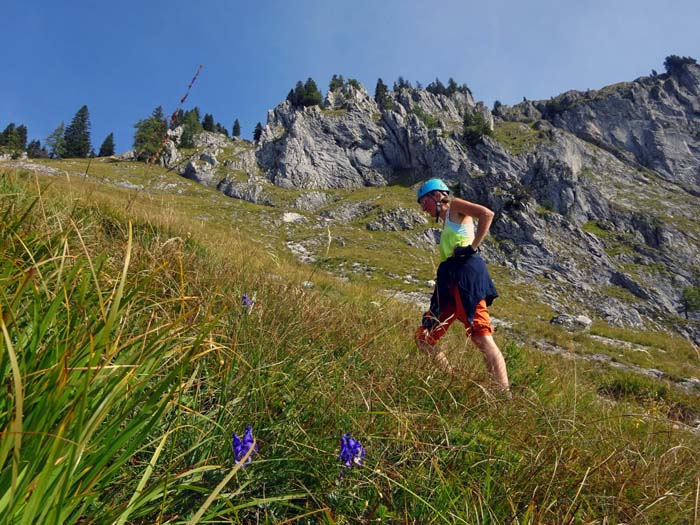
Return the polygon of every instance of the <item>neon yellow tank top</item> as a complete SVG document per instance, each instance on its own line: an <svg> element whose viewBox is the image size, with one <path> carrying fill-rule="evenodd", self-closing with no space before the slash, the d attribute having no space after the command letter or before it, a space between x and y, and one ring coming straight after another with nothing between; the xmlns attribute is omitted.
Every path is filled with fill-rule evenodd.
<svg viewBox="0 0 700 525"><path fill-rule="evenodd" d="M469 228L467 224L461 224L451 221L449 217L450 214L449 209L445 218L445 223L441 235L439 246L441 261L445 261L448 258L453 255L453 251L456 246L469 246L473 241L474 236L473 227Z"/></svg>

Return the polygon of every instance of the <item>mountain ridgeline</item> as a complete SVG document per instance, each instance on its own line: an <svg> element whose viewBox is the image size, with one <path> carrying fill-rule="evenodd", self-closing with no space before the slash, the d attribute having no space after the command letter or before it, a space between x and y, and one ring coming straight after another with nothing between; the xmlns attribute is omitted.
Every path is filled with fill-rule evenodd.
<svg viewBox="0 0 700 525"><path fill-rule="evenodd" d="M474 99L469 89L452 90L445 94L404 85L382 92L379 104L358 81L336 82L321 105L299 105L287 100L268 112L267 121L254 144L238 139L231 140L222 135L203 133L197 140L197 153L186 158L178 149L178 130L172 131L162 162L189 178L217 188L231 196L260 204L276 205L271 185L300 191L295 207L312 214L330 200L337 190L390 185L411 185L431 177L443 178L458 196L486 205L497 213L484 253L489 262L505 266L521 279L538 285L545 300L561 313L584 313L623 326L671 328L698 342L700 335L695 308L688 305L688 292L700 289L700 67L692 59L667 60L667 72L584 92L570 91L546 101L526 101L511 107L496 103L492 110ZM483 122L486 128L474 138L466 133L469 121ZM359 219L370 208L357 205L348 220Z"/></svg>

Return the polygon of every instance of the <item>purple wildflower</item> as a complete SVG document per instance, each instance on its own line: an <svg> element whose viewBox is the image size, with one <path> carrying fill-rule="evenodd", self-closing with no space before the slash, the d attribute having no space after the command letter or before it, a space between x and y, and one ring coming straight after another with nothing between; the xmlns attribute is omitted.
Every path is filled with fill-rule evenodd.
<svg viewBox="0 0 700 525"><path fill-rule="evenodd" d="M242 306L243 306L248 309L248 311L252 310L253 307L255 303L255 296L251 297L248 296L248 294L243 294L242 299Z"/></svg>
<svg viewBox="0 0 700 525"><path fill-rule="evenodd" d="M351 434L348 433L342 436L340 444L340 453L339 458L343 463L345 467L350 468L354 465L362 466L362 460L365 456L366 452L360 442L353 438Z"/></svg>
<svg viewBox="0 0 700 525"><path fill-rule="evenodd" d="M246 426L242 440L236 433L233 434L232 441L232 446L236 462L238 464L253 446L253 451L247 459L246 463L252 462L252 455L256 453L258 449L258 447L254 439L251 426Z"/></svg>

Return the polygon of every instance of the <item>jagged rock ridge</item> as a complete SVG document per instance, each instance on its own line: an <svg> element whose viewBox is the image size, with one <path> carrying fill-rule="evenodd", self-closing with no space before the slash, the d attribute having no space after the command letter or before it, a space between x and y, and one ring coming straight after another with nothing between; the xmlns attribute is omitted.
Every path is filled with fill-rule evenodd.
<svg viewBox="0 0 700 525"><path fill-rule="evenodd" d="M651 169L666 179L692 188L700 185L700 68L692 63L675 67L671 73L642 77L632 82L624 82L596 91L583 92L569 91L548 101L522 104L510 116L522 117L525 112L529 113L529 118L543 118L583 139L609 151L629 163ZM504 110L503 115L507 119L510 113Z"/></svg>

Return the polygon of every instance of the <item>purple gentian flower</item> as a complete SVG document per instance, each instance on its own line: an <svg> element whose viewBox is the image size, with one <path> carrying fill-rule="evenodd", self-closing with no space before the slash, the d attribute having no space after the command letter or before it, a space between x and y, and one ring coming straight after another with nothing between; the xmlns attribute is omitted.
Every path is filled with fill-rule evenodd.
<svg viewBox="0 0 700 525"><path fill-rule="evenodd" d="M251 426L246 426L242 440L235 432L233 435L232 442L232 446L236 462L238 464L253 446L253 451L247 459L246 463L252 462L252 455L256 453L258 449L258 447L254 439Z"/></svg>
<svg viewBox="0 0 700 525"><path fill-rule="evenodd" d="M362 466L362 460L365 456L366 452L360 442L353 438L351 434L347 433L342 436L340 444L340 453L339 458L343 463L345 467L350 468L354 465Z"/></svg>
<svg viewBox="0 0 700 525"><path fill-rule="evenodd" d="M248 311L252 310L253 307L255 303L255 297L250 297L246 294L243 294L242 299L242 306L243 306L248 309Z"/></svg>

